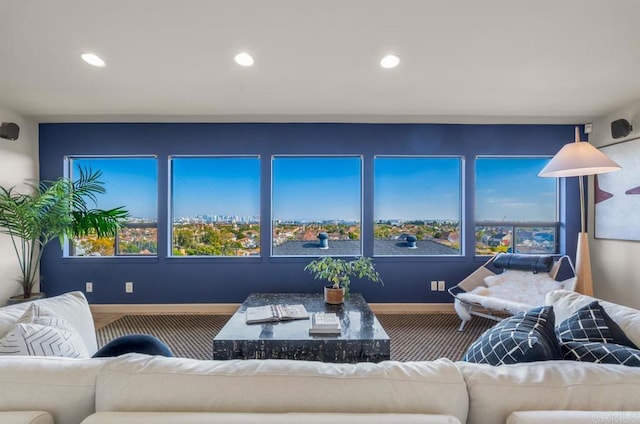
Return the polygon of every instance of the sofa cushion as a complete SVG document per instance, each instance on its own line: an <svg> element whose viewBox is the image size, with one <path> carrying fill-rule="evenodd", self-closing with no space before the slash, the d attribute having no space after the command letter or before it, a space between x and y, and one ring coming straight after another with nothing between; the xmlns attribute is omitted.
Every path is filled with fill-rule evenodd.
<svg viewBox="0 0 640 424"><path fill-rule="evenodd" d="M636 346L640 346L640 310L593 298L579 293L562 290L557 290L547 294L545 301L547 305L553 306L557 322L562 322L582 307L596 300L597 300L611 319L617 324L632 343Z"/></svg>
<svg viewBox="0 0 640 424"><path fill-rule="evenodd" d="M640 412L636 411L561 411L546 410L542 411L518 411L511 414L508 418L506 424L537 424L541 423L548 424L569 424L622 423L640 423Z"/></svg>
<svg viewBox="0 0 640 424"><path fill-rule="evenodd" d="M393 414L339 413L293 413L271 414L249 413L195 413L184 412L180 413L164 412L99 412L85 419L81 424L177 424L253 424L257 423L264 424L334 424L338 423L361 424L460 424L459 420L452 416L425 414L407 414L403 413Z"/></svg>
<svg viewBox="0 0 640 424"><path fill-rule="evenodd" d="M596 300L586 305L577 311L563 322L559 324L556 331L561 342L599 342L604 343L613 342L613 338L604 318L604 315L600 306Z"/></svg>
<svg viewBox="0 0 640 424"><path fill-rule="evenodd" d="M226 412L255 413L318 412L391 414L395 413L448 415L457 417L462 423L466 422L468 399L466 388L460 372L451 361L444 359L426 362L406 362L386 361L379 363L338 364L308 361L282 360L249 360L201 361L190 359L130 354L109 359L108 365L99 372L96 390L96 408L98 412L116 411L185 412Z"/></svg>
<svg viewBox="0 0 640 424"><path fill-rule="evenodd" d="M640 350L617 344L612 343L590 342L568 342L562 344L564 359L588 362L615 364L638 367L640 367Z"/></svg>
<svg viewBox="0 0 640 424"><path fill-rule="evenodd" d="M95 411L95 388L97 372L107 361L106 359L76 359L56 357L8 356L0 356L0 411L47 411L52 415L56 424L77 424Z"/></svg>
<svg viewBox="0 0 640 424"><path fill-rule="evenodd" d="M469 362L498 365L548 360L561 358L561 353L555 333L553 307L538 307L505 319L483 333L468 349L464 356L463 360Z"/></svg>
<svg viewBox="0 0 640 424"><path fill-rule="evenodd" d="M0 423L5 424L54 424L53 417L48 412L40 411L0 411Z"/></svg>
<svg viewBox="0 0 640 424"><path fill-rule="evenodd" d="M638 392L640 385L640 368L626 367L614 365L559 360L521 364L506 365L495 367L489 365L458 362L457 364L465 379L469 396L469 423L480 424L490 424L503 423L513 411L540 410L638 411L640 407Z"/></svg>
<svg viewBox="0 0 640 424"><path fill-rule="evenodd" d="M37 303L31 302L28 308L12 330L0 339L0 354L5 355L57 356L77 358L83 358L90 357L81 337L68 321L58 317L46 308Z"/></svg>
<svg viewBox="0 0 640 424"><path fill-rule="evenodd" d="M94 354L97 350L97 342L92 314L87 301L83 293L79 291L67 293L57 296L19 304L7 306L0 308L0 338L4 336L13 329L17 321L29 307L31 303L36 303L46 308L59 317L66 320L75 328L82 338L88 352L89 356Z"/></svg>

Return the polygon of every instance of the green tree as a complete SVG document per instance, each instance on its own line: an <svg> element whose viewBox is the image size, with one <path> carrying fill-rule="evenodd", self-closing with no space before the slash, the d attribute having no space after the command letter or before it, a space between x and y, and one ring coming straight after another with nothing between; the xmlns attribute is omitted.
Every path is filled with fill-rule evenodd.
<svg viewBox="0 0 640 424"><path fill-rule="evenodd" d="M99 179L102 175L100 171L94 171L79 168L79 178L75 181L64 177L53 181L44 181L37 183L29 183L30 193L18 193L14 187L8 188L0 187L0 231L10 236L21 270L20 281L22 285L24 299L30 298L32 289L38 278L41 257L45 246L54 239L58 239L62 248L65 239L83 238L88 236L105 237L114 237L129 213L121 207L108 210L94 209L90 206L97 204L97 195L105 193L104 183Z"/></svg>

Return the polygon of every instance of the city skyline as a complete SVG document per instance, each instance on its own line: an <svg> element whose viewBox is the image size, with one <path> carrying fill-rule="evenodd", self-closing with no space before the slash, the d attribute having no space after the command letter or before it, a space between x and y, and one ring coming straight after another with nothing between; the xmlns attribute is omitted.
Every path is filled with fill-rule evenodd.
<svg viewBox="0 0 640 424"><path fill-rule="evenodd" d="M272 221L292 222L361 221L362 177L362 162L359 156L333 157L276 157L272 161ZM460 221L462 174L460 157L380 157L374 159L374 221L414 221L419 220ZM172 221L201 216L215 216L260 217L260 185L261 161L258 156L237 157L177 157L172 159ZM476 163L476 221L556 221L556 180L536 177L550 158L477 158ZM71 165L102 171L107 194L98 196L98 207L105 209L124 206L134 218L157 219L157 159L149 157L134 158L74 158Z"/></svg>

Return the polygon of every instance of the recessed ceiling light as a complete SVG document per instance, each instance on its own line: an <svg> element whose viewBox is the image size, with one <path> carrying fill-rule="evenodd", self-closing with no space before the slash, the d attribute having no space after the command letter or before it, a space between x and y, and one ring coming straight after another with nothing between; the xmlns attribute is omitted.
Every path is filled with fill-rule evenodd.
<svg viewBox="0 0 640 424"><path fill-rule="evenodd" d="M90 65L97 67L104 67L106 64L104 60L98 56L92 53L85 53L81 55L81 57L84 61Z"/></svg>
<svg viewBox="0 0 640 424"><path fill-rule="evenodd" d="M392 54L390 54L383 57L380 62L380 66L386 69L397 67L401 60L399 56Z"/></svg>
<svg viewBox="0 0 640 424"><path fill-rule="evenodd" d="M236 55L234 59L237 64L246 67L251 66L254 64L254 60L252 56L249 54L245 52L241 52Z"/></svg>

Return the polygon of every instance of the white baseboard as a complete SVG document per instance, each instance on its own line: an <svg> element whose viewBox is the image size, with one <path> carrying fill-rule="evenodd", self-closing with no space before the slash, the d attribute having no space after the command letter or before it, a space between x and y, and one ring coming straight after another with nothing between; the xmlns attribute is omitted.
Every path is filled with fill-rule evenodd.
<svg viewBox="0 0 640 424"><path fill-rule="evenodd" d="M204 304L100 304L90 305L92 313L113 313L138 315L177 314L196 314L229 315L233 314L241 304L231 303L208 303ZM373 312L377 314L391 314L444 313L454 313L453 303L370 303L369 305Z"/></svg>

